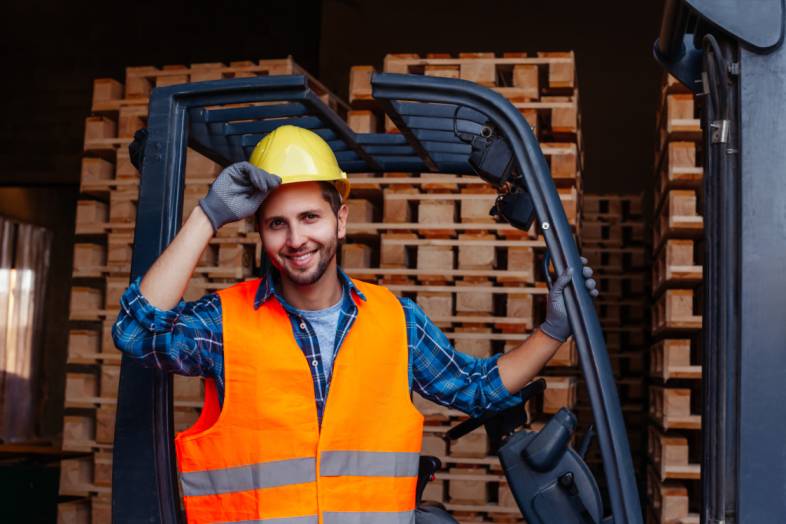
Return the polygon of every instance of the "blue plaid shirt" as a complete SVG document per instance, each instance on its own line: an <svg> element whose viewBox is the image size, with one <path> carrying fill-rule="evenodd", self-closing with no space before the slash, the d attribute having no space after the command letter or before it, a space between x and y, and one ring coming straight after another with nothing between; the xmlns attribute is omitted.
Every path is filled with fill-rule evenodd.
<svg viewBox="0 0 786 524"><path fill-rule="evenodd" d="M172 310L162 310L152 306L139 291L140 276L126 290L120 300L121 310L112 330L113 341L120 350L144 365L187 376L199 376L215 379L219 400L223 402L224 380L221 301L217 294L212 293L192 302L180 301ZM456 351L446 336L411 299L400 298L406 319L409 355L409 382L411 390L434 402L477 416L486 411L496 411L519 404L520 397L509 393L501 381L497 365L499 354L486 358L478 358ZM254 303L255 309L272 297L278 300L289 315L295 339L308 361L317 363L311 366L317 412L320 422L331 378L323 368L317 336L310 323L276 291L275 276L272 272L261 279ZM364 296L345 273L339 269L340 280L344 288L343 301L338 323L334 349L334 359L359 310L350 294L365 300Z"/></svg>

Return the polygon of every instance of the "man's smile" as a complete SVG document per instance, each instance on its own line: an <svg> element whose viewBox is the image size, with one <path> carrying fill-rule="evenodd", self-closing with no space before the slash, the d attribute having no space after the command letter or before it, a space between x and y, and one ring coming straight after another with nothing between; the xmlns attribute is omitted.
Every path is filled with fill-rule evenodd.
<svg viewBox="0 0 786 524"><path fill-rule="evenodd" d="M314 254L318 252L318 249L306 252L292 255L284 255L285 258L289 260L291 265L297 268L303 268L307 267L312 260L314 256Z"/></svg>

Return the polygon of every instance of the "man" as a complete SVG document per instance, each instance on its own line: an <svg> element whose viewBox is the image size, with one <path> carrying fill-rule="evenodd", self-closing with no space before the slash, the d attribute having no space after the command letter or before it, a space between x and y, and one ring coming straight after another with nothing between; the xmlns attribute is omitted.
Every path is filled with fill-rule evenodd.
<svg viewBox="0 0 786 524"><path fill-rule="evenodd" d="M517 392L535 376L570 334L562 293L571 273L563 273L550 291L547 320L524 344L505 355L479 359L455 351L446 337L411 299L398 299L386 288L350 279L337 267L336 252L347 231L349 183L328 144L311 131L283 125L259 142L249 161L226 167L185 223L179 233L142 279L136 279L124 293L113 334L116 345L128 355L146 365L181 374L207 376L205 406L198 422L175 439L188 522L375 523L408 523L414 520L415 490L424 419L411 403L411 392L474 415L519 404ZM223 224L255 215L269 267L263 278L238 284L190 303L181 300L191 274L212 236ZM586 285L597 295L590 269L585 267Z"/></svg>

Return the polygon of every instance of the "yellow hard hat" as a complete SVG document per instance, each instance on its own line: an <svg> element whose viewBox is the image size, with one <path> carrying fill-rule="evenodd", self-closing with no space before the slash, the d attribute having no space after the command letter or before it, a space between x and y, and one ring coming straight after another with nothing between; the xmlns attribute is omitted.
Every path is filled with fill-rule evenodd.
<svg viewBox="0 0 786 524"><path fill-rule="evenodd" d="M250 163L281 178L282 184L312 181L328 181L333 183L344 201L349 197L350 185L347 174L340 169L334 153L326 141L312 131L292 125L284 125L277 128L258 142L249 159Z"/></svg>

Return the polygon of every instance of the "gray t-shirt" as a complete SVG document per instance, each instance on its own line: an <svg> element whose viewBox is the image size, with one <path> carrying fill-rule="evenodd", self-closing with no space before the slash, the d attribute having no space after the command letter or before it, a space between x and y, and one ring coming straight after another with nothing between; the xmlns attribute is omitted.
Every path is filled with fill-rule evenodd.
<svg viewBox="0 0 786 524"><path fill-rule="evenodd" d="M339 316L344 296L343 298L343 292L341 297L337 303L327 308L319 310L298 310L298 313L308 321L314 330L318 340L324 372L326 376L330 376L332 368L333 354Z"/></svg>

